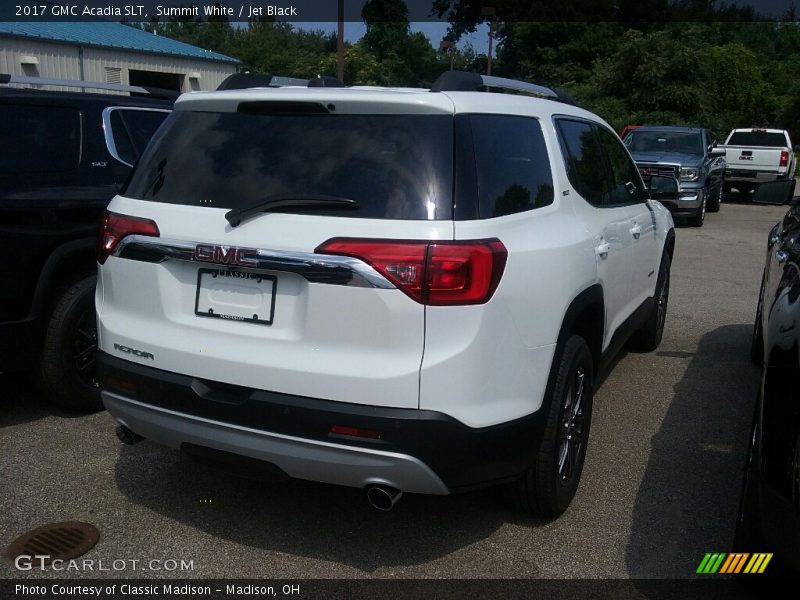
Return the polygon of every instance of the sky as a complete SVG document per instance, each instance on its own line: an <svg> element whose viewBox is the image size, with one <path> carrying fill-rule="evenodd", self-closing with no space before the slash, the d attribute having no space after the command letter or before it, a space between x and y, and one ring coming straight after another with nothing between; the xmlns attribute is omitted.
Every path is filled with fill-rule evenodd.
<svg viewBox="0 0 800 600"><path fill-rule="evenodd" d="M423 32L431 41L432 46L438 49L439 43L447 33L448 23L432 21L428 22L410 22L411 32ZM478 53L486 53L488 46L488 25L484 23L478 25L475 34L464 34L458 43L458 47L463 47L467 44L471 44ZM365 25L362 20L357 22L345 22L345 41L355 42L365 34ZM312 30L322 30L328 32L335 32L338 24L334 22L296 22L291 24L297 29Z"/></svg>

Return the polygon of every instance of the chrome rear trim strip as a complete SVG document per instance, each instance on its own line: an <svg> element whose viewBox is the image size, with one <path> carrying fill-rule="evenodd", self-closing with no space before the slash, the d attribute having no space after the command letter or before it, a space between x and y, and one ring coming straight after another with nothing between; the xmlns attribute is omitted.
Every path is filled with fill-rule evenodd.
<svg viewBox="0 0 800 600"><path fill-rule="evenodd" d="M260 249L256 249L255 265L246 268L261 271L274 271L295 273L314 283L385 289L395 289L394 285L363 261L351 257L298 252L289 252ZM195 249L201 242L184 241L136 235L131 235L124 238L114 250L113 256L142 262L159 263L170 260L194 262L200 265L213 266L217 264L195 260ZM218 265L236 270L242 268L237 266Z"/></svg>

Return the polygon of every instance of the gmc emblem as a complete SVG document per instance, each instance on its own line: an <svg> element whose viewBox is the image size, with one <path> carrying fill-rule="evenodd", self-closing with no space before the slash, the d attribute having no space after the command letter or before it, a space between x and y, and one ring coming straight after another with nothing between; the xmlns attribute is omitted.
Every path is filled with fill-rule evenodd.
<svg viewBox="0 0 800 600"><path fill-rule="evenodd" d="M247 267L253 267L257 266L258 262L256 258L257 250L252 248L241 248L229 246L205 245L200 244L196 246L194 253L194 259L201 262L206 262Z"/></svg>

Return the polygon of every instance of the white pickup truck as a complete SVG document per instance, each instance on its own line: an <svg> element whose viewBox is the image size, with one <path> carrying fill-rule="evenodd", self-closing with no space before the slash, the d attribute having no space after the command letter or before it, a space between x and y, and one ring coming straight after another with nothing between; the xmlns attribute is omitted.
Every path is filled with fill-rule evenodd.
<svg viewBox="0 0 800 600"><path fill-rule="evenodd" d="M726 151L725 160L726 164L724 186L725 192L729 193L733 187L741 193L749 193L762 182L792 177L795 171L796 155L787 130L752 128L731 130L722 148Z"/></svg>

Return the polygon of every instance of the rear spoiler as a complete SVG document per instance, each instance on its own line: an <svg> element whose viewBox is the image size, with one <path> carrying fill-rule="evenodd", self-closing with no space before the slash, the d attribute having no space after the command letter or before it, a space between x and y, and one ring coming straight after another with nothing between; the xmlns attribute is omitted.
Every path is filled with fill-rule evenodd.
<svg viewBox="0 0 800 600"><path fill-rule="evenodd" d="M343 83L337 79L332 77L319 75L310 79L306 79L278 76L269 74L253 73L237 73L229 76L217 87L217 91L259 88L263 88L268 87L272 88L292 86L301 87L344 87Z"/></svg>

